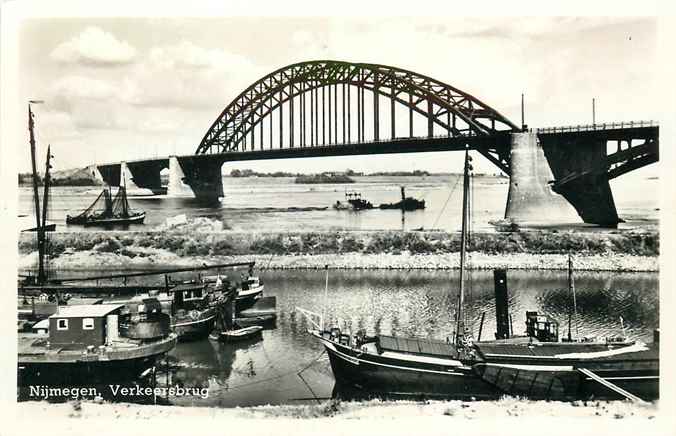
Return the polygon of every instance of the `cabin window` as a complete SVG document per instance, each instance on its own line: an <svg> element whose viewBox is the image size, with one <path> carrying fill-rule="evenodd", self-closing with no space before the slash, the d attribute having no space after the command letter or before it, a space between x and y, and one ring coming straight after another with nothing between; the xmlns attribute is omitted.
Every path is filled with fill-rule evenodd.
<svg viewBox="0 0 676 436"><path fill-rule="evenodd" d="M83 322L83 330L93 330L94 328L94 319L92 318L84 318L82 322Z"/></svg>
<svg viewBox="0 0 676 436"><path fill-rule="evenodd" d="M57 322L57 330L68 330L68 319L58 319Z"/></svg>
<svg viewBox="0 0 676 436"><path fill-rule="evenodd" d="M192 291L185 291L185 299L188 299L192 298Z"/></svg>
<svg viewBox="0 0 676 436"><path fill-rule="evenodd" d="M194 294L195 298L201 298L202 296L202 290L195 290Z"/></svg>

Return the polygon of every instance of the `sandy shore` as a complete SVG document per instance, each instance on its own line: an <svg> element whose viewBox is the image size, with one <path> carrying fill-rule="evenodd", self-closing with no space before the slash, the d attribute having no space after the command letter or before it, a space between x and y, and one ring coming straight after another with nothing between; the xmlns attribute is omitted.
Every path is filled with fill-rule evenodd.
<svg viewBox="0 0 676 436"><path fill-rule="evenodd" d="M665 424L657 406L653 403L640 405L626 402L536 402L507 398L498 401L466 402L459 401L409 402L339 402L331 401L309 406L265 406L227 409L161 406L144 406L129 404L97 404L93 402L54 404L39 402L18 403L16 415L23 434L36 432L80 434L79 430L90 435L93 430L89 422L115 420L115 433L128 426L135 430L132 434L141 434L141 429L156 429L149 434L184 434L191 429L200 433L211 428L218 433L243 432L247 434L301 435L310 434L419 434L424 429L425 434L457 434L461 431L473 431L472 435L485 434L548 434L612 435L661 434L660 427Z"/></svg>

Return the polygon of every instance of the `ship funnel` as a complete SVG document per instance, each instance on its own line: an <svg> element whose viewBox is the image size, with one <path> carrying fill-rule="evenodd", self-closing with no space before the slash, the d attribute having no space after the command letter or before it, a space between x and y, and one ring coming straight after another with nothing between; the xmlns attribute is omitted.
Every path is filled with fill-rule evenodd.
<svg viewBox="0 0 676 436"><path fill-rule="evenodd" d="M508 304L508 293L506 271L505 269L495 269L494 274L495 304L496 308L496 322L497 330L495 335L497 339L506 339L510 337L509 313Z"/></svg>

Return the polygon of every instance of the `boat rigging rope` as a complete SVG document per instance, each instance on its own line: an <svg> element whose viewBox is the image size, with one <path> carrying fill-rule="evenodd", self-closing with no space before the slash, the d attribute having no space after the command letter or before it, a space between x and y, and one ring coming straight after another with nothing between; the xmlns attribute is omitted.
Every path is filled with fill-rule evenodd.
<svg viewBox="0 0 676 436"><path fill-rule="evenodd" d="M271 377L247 383L245 383L233 386L228 386L226 390L232 390L250 386L275 380L282 378L289 375L301 373L318 361L321 356L325 353L325 349L313 359L305 366L299 371L295 370L288 371Z"/></svg>
<svg viewBox="0 0 676 436"><path fill-rule="evenodd" d="M434 223L431 228L433 229L436 228L438 222L446 208L449 201L458 185L460 180L461 180L461 176L456 179L456 182L449 193L442 208L439 213L434 222Z"/></svg>

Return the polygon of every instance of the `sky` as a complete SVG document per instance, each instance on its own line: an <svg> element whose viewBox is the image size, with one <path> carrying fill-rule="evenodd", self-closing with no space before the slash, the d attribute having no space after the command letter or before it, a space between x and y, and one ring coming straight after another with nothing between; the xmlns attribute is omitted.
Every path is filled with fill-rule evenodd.
<svg viewBox="0 0 676 436"><path fill-rule="evenodd" d="M90 164L194 152L208 128L230 101L249 85L274 70L299 61L326 59L385 64L412 70L471 93L519 125L521 92L525 94L526 124L535 127L591 123L593 97L596 101L596 122L660 119L660 91L657 85L657 21L653 18L552 17L444 18L326 18L235 17L229 18L57 18L24 20L19 29L17 111L24 111L27 99L42 99L46 103L35 107L39 146L52 145L57 170ZM315 172L350 168L357 171L402 170L422 169L436 172L459 171L461 154L447 152L397 156L348 157L249 162L225 165L224 170L247 168L263 171ZM29 155L19 143L19 166L22 172L29 170ZM481 157L474 165L478 172L497 172L493 165Z"/></svg>

